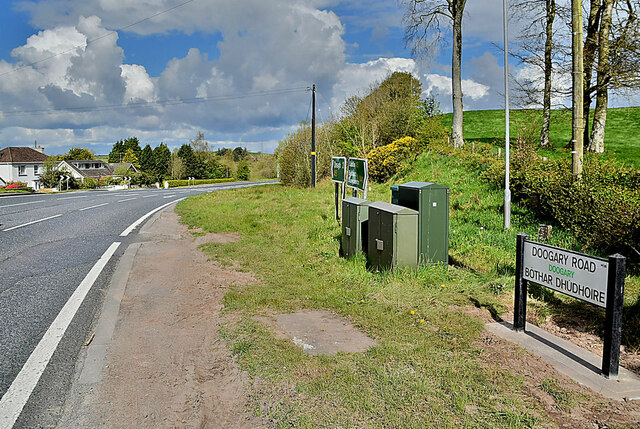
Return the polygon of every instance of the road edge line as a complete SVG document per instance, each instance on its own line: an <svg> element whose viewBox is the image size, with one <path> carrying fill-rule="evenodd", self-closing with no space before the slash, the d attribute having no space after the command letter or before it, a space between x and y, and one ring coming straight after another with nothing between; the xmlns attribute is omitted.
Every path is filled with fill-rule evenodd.
<svg viewBox="0 0 640 429"><path fill-rule="evenodd" d="M142 216L123 231L120 235L122 237L126 237L137 227L149 217L158 211L162 210L162 209L187 198L188 197L183 197L160 206L154 209Z"/></svg>
<svg viewBox="0 0 640 429"><path fill-rule="evenodd" d="M120 242L113 242L91 269L70 297L41 339L4 395L0 400L0 429L11 429L21 414L23 409L40 379L63 336L91 288L102 271L120 245Z"/></svg>

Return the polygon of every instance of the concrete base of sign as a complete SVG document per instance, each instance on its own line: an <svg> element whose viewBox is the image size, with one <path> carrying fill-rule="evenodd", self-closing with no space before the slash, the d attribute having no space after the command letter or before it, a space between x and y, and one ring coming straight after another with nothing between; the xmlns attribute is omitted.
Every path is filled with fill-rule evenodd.
<svg viewBox="0 0 640 429"><path fill-rule="evenodd" d="M640 377L620 366L619 375L617 379L608 379L601 374L602 357L598 356L567 341L557 337L531 324L526 324L526 332L516 332L512 330L512 324L507 322L486 324L486 328L491 332L522 347L531 353L541 358L550 364L559 372L569 377L579 384L583 385L608 398L619 400L640 400Z"/></svg>

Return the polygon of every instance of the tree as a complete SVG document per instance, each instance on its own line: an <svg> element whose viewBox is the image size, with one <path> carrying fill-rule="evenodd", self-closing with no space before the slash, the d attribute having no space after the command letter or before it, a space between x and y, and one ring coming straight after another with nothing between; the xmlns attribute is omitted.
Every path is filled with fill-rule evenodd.
<svg viewBox="0 0 640 429"><path fill-rule="evenodd" d="M55 156L49 156L45 162L44 162L42 175L40 179L43 185L48 188L52 188L58 186L59 181L60 177L63 173L57 170L58 161Z"/></svg>
<svg viewBox="0 0 640 429"><path fill-rule="evenodd" d="M114 144L110 153L109 152L108 161L110 163L117 163L122 162L122 157L123 159L125 152L124 143L121 139Z"/></svg>
<svg viewBox="0 0 640 429"><path fill-rule="evenodd" d="M139 157L141 150L139 143L139 141L137 137L130 137L126 139L125 139L123 143L123 147L125 154L129 148L130 149L133 150L134 154L139 158Z"/></svg>
<svg viewBox="0 0 640 429"><path fill-rule="evenodd" d="M169 166L169 172L172 178L178 180L188 176L185 173L185 167L182 159L175 150L171 155Z"/></svg>
<svg viewBox="0 0 640 429"><path fill-rule="evenodd" d="M607 110L608 100L608 94L607 85L610 78L610 64L609 57L610 53L609 46L609 36L612 19L612 12L614 0L603 0L603 8L599 34L598 37L599 41L597 79L597 95L592 132L588 149L592 151L600 153L604 152L604 136Z"/></svg>
<svg viewBox="0 0 640 429"><path fill-rule="evenodd" d="M67 153L58 157L58 160L94 160L94 154L89 150L85 148L75 147L70 149Z"/></svg>
<svg viewBox="0 0 640 429"><path fill-rule="evenodd" d="M148 143L141 152L139 158L140 166L143 171L150 172L155 169L155 164L153 155L153 151Z"/></svg>
<svg viewBox="0 0 640 429"><path fill-rule="evenodd" d="M408 44L412 44L413 54L427 52L442 40L442 27L451 25L453 35L452 58L452 92L453 110L452 139L455 148L463 147L463 110L461 70L462 48L462 23L466 0L401 0L407 8L404 18L405 26L405 38Z"/></svg>
<svg viewBox="0 0 640 429"><path fill-rule="evenodd" d="M169 167L171 159L171 152L165 143L161 143L160 145L153 149L154 170L158 176L163 177L169 174Z"/></svg>
<svg viewBox="0 0 640 429"><path fill-rule="evenodd" d="M129 148L125 153L124 158L123 156L122 162L126 163L130 163L137 167L135 168L140 168L140 165L137 157L133 150L134 149Z"/></svg>
<svg viewBox="0 0 640 429"><path fill-rule="evenodd" d="M245 181L249 179L250 170L247 161L244 160L239 163L236 174L237 179L240 180Z"/></svg>
<svg viewBox="0 0 640 429"><path fill-rule="evenodd" d="M206 171L205 164L198 159L193 151L191 144L183 144L176 153L181 158L184 168L184 174L189 177L202 178L206 177Z"/></svg>
<svg viewBox="0 0 640 429"><path fill-rule="evenodd" d="M247 158L249 154L246 148L239 147L235 147L237 148L233 149L233 154L234 162L237 162L243 160Z"/></svg>

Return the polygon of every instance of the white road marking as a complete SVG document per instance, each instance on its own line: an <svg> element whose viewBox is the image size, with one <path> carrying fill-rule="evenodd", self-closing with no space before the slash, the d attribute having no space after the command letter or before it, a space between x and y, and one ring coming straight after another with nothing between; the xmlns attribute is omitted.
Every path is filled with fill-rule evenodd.
<svg viewBox="0 0 640 429"><path fill-rule="evenodd" d="M174 197L176 196L176 194L172 194L172 195L165 196L163 197L164 199Z"/></svg>
<svg viewBox="0 0 640 429"><path fill-rule="evenodd" d="M32 201L30 202L19 203L4 205L0 206L0 208L16 206L31 204L40 203L45 201Z"/></svg>
<svg viewBox="0 0 640 429"><path fill-rule="evenodd" d="M81 282L64 306L38 344L5 394L0 400L0 429L11 429L17 420L53 355L72 320L97 278L111 258L121 243L115 241L104 253Z"/></svg>
<svg viewBox="0 0 640 429"><path fill-rule="evenodd" d="M143 198L156 197L154 196L156 195L148 195L146 196L141 197Z"/></svg>
<svg viewBox="0 0 640 429"><path fill-rule="evenodd" d="M135 197L131 198L130 198L117 201L118 202L123 202L127 201L134 200L137 198Z"/></svg>
<svg viewBox="0 0 640 429"><path fill-rule="evenodd" d="M58 200L76 199L79 198L87 198L88 196L84 195L86 196L77 196L61 198L58 198Z"/></svg>
<svg viewBox="0 0 640 429"><path fill-rule="evenodd" d="M157 208L152 210L138 219L134 222L121 233L120 236L125 237L129 234L138 226L145 220L156 212L170 205L178 202L185 199L186 198L181 198L165 204Z"/></svg>
<svg viewBox="0 0 640 429"><path fill-rule="evenodd" d="M3 230L3 232L9 231L23 227L27 226L44 221L62 216L62 214L57 214L59 215L56 215L41 219L33 221L20 225L8 228Z"/></svg>
<svg viewBox="0 0 640 429"><path fill-rule="evenodd" d="M108 203L103 203L101 204L100 204L84 208L80 209L79 210L79 211L83 211L99 207L104 206L110 204Z"/></svg>

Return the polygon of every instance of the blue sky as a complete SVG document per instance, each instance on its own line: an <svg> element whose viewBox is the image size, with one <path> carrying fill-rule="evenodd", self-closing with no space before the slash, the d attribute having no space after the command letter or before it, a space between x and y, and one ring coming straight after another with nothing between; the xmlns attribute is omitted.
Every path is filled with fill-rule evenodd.
<svg viewBox="0 0 640 429"><path fill-rule="evenodd" d="M62 153L75 146L87 147L98 154L108 153L114 141L136 135L143 144L180 146L201 131L215 147L243 146L251 150L273 151L279 141L307 116L310 93L304 89L313 83L318 84L320 117L337 114L345 98L363 91L395 70L411 72L422 81L425 94L436 94L443 111L450 111L450 44L429 55L413 59L403 40L402 9L395 0L191 0L148 0L140 2L125 0L7 0L0 7L0 146L31 145L36 139L49 155ZM502 4L501 0L469 1L464 25L463 84L465 109L503 108L502 54L493 44L502 45ZM117 30L176 6L180 6L121 31ZM512 74L531 72L516 64L511 67ZM180 100L207 98L207 102L185 103Z"/></svg>

